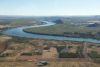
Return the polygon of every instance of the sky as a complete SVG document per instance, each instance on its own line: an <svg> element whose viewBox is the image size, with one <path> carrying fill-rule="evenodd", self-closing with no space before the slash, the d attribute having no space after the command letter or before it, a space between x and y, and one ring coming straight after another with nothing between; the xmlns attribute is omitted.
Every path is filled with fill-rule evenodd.
<svg viewBox="0 0 100 67"><path fill-rule="evenodd" d="M0 15L16 15L31 16L65 16L80 15L100 15L100 0L0 0Z"/></svg>

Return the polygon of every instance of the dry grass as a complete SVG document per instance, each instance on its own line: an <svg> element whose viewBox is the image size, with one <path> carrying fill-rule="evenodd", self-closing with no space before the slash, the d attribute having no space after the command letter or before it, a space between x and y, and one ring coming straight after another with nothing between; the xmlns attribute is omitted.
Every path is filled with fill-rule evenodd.
<svg viewBox="0 0 100 67"><path fill-rule="evenodd" d="M43 67L100 67L100 64L97 64L89 62L70 62L72 61L67 62L63 61L65 62L50 62L49 65ZM39 67L35 65L37 64L33 62L32 62L0 62L0 67Z"/></svg>
<svg viewBox="0 0 100 67"><path fill-rule="evenodd" d="M87 62L52 62L47 66L45 67L100 67L100 65L98 64Z"/></svg>
<svg viewBox="0 0 100 67"><path fill-rule="evenodd" d="M90 47L92 48L87 48L87 52L90 53L92 51L96 51L99 55L100 53L100 47L97 47L95 43L94 46Z"/></svg>
<svg viewBox="0 0 100 67"><path fill-rule="evenodd" d="M10 39L11 39L11 37L5 36L0 36L0 41L6 41Z"/></svg>

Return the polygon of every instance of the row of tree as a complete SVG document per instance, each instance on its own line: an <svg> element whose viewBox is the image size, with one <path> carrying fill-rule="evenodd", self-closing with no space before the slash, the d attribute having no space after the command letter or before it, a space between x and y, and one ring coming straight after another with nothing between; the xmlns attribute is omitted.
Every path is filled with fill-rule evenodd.
<svg viewBox="0 0 100 67"><path fill-rule="evenodd" d="M95 33L95 34L91 32L87 32L83 33L78 32L70 33L72 32L68 33L70 32L64 32L63 35L65 36L74 37L78 37L87 38L91 38L100 39L100 32Z"/></svg>

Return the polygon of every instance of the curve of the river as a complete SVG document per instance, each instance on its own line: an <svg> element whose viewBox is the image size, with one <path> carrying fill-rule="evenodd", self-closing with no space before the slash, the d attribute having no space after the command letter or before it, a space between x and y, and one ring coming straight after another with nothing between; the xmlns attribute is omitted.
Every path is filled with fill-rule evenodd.
<svg viewBox="0 0 100 67"><path fill-rule="evenodd" d="M89 38L76 38L72 37L58 36L46 35L36 34L28 33L23 31L23 29L35 27L42 27L46 26L55 25L55 23L46 21L42 21L46 23L42 25L29 26L21 27L20 27L7 30L3 32L3 34L13 36L23 37L30 38L43 39L57 40L62 40L73 41L86 42L99 43L100 43L100 40L93 39Z"/></svg>

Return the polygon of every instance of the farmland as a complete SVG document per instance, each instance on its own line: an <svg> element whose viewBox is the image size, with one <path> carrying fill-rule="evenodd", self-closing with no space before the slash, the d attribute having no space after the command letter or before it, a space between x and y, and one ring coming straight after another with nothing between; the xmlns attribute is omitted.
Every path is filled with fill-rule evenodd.
<svg viewBox="0 0 100 67"><path fill-rule="evenodd" d="M99 60L100 58L98 57L94 57L100 55L100 49L99 44L91 43L86 43L85 48L84 48L83 44L84 44L83 42L79 42L63 41L58 41L50 40L29 39L18 38L12 37L12 38L5 36L1 36L2 39L7 40L8 40L8 44L9 44L6 49L1 52L0 57L0 63L1 67L7 67L5 66L9 67L13 66L18 67L28 67L26 66L34 67L32 66L37 67L37 63L42 60L45 60L49 62L49 64L45 66L48 67L64 67L68 66L69 67L74 67L72 66L77 67L91 67L92 64L92 67L99 67L100 60ZM98 54L94 54L96 55L92 57L88 54L94 55L90 53L92 52L90 51L94 51ZM76 56L73 54L77 54ZM6 43L3 43L3 44L4 45ZM62 54L65 53L67 54ZM7 41L3 41L5 42ZM90 58L92 59L89 59Z"/></svg>
<svg viewBox="0 0 100 67"><path fill-rule="evenodd" d="M41 27L35 28L29 28L22 30L25 32L36 34L42 34L46 35L44 34L49 35L62 36L75 37L88 38L99 39L100 38L99 34L100 32L100 28L99 30L100 26L96 27L88 27L88 24L82 24L78 25L72 24L71 23L67 21L68 22L64 22L60 24L59 23L55 25L46 27L43 27L39 28Z"/></svg>
<svg viewBox="0 0 100 67"><path fill-rule="evenodd" d="M0 67L33 67L38 67L39 62L44 61L48 62L48 64L43 66L44 67L99 67L100 65L100 45L99 43L85 42L72 41L68 41L62 40L64 41L56 40L38 39L27 38L23 37L9 36L2 34L2 31L8 29L11 29L12 27L16 28L15 27L27 26L34 25L38 25L43 24L39 21L45 19L40 17L38 21L35 21L39 18L33 20L28 18L26 19L17 19L14 21L13 19L10 23L2 24L1 23L0 45ZM45 27L37 28L25 29L24 31L32 33L46 34L49 35L66 36L69 34L67 33L71 34L74 33L72 34L78 33L76 34L83 33L89 33L90 35L90 31L93 34L97 34L100 30L99 31L99 27L92 27L92 28L87 26L87 24L81 24L77 25L70 23L72 21L75 22L71 19L72 20L69 23L68 20L64 20L67 18L62 18L58 24L58 20L54 21L56 24L56 25ZM27 21L29 21L29 25L27 25ZM53 21L51 18L49 21ZM23 23L20 23L21 22ZM40 23L37 23L38 22ZM9 28L8 27L9 25Z"/></svg>
<svg viewBox="0 0 100 67"><path fill-rule="evenodd" d="M100 67L100 0L0 0L0 67Z"/></svg>

